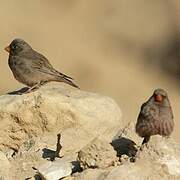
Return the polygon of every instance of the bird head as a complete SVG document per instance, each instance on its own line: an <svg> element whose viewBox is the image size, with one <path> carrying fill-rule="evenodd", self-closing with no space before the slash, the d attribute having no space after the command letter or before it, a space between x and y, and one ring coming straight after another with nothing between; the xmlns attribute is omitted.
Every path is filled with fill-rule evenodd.
<svg viewBox="0 0 180 180"><path fill-rule="evenodd" d="M166 91L162 89L156 89L153 94L153 98L154 102L161 105L165 105L165 106L169 105L169 103L168 96Z"/></svg>
<svg viewBox="0 0 180 180"><path fill-rule="evenodd" d="M14 39L10 44L10 45L5 48L6 51L12 55L16 55L22 52L25 52L29 50L30 49L32 49L30 45L23 40L21 39Z"/></svg>

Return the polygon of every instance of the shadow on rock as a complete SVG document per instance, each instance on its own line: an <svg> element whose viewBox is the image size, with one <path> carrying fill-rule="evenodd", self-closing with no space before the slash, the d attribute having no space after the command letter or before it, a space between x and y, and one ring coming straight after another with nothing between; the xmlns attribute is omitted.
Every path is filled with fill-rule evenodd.
<svg viewBox="0 0 180 180"><path fill-rule="evenodd" d="M42 158L47 159L49 158L51 161L55 160L55 159L57 156L57 152L53 150L45 148L43 148L42 151L43 151Z"/></svg>
<svg viewBox="0 0 180 180"><path fill-rule="evenodd" d="M37 174L35 174L34 178L30 177L24 179L27 180L33 180L31 179L38 180L42 180L42 178Z"/></svg>
<svg viewBox="0 0 180 180"><path fill-rule="evenodd" d="M42 149L43 153L42 157L45 158L50 158L51 161L54 161L56 157L61 158L59 154L60 154L60 151L62 147L60 143L61 135L59 132L57 135L57 138L56 151L52 150L46 148Z"/></svg>
<svg viewBox="0 0 180 180"><path fill-rule="evenodd" d="M28 87L24 87L20 89L15 91L9 92L6 94L13 95L20 95L26 92L29 88Z"/></svg>
<svg viewBox="0 0 180 180"><path fill-rule="evenodd" d="M34 179L37 180L42 180L42 178L37 174L35 174Z"/></svg>
<svg viewBox="0 0 180 180"><path fill-rule="evenodd" d="M128 155L126 156L133 158L131 157L135 157L138 150L136 147L136 143L130 139L124 137L120 137L120 138L113 140L111 144L116 152L117 152L117 156L120 157L123 155Z"/></svg>
<svg viewBox="0 0 180 180"><path fill-rule="evenodd" d="M72 164L72 173L80 172L84 171L83 170L80 165L80 162L78 161L73 161L71 162Z"/></svg>

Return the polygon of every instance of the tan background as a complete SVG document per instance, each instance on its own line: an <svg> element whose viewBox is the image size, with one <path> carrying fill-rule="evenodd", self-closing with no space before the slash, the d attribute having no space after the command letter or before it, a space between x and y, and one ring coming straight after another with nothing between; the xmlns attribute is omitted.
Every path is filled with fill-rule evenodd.
<svg viewBox="0 0 180 180"><path fill-rule="evenodd" d="M138 0L42 0L33 0L29 1L19 0L7 0L0 3L0 23L1 21L0 42L0 69L1 73L0 80L0 90L1 94L17 89L24 86L14 80L7 63L8 54L2 49L7 45L15 38L22 38L31 44L33 48L45 55L57 69L75 78L82 90L95 92L109 96L115 99L122 109L124 118L123 119L125 125L130 121L136 121L140 106L152 93L154 89L160 87L167 90L173 107L176 126L173 135L179 141L180 133L179 129L180 108L179 78L180 72L180 36L179 32L180 28L180 2L177 0L154 0L150 1Z"/></svg>

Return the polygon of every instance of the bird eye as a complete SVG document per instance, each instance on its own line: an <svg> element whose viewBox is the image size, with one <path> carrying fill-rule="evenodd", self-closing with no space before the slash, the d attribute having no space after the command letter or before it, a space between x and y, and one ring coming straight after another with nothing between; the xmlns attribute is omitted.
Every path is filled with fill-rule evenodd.
<svg viewBox="0 0 180 180"><path fill-rule="evenodd" d="M17 49L17 45L13 45L12 48L12 49L16 50L14 49Z"/></svg>

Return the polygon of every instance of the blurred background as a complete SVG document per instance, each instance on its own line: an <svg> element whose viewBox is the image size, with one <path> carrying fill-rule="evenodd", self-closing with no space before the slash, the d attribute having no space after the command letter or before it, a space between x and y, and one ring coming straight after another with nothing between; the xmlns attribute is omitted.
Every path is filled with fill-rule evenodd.
<svg viewBox="0 0 180 180"><path fill-rule="evenodd" d="M119 105L123 112L123 121L124 125L131 121L136 121L141 104L150 96L155 88L163 88L167 90L173 107L175 119L175 130L173 135L180 143L180 124L179 120L180 116L180 17L180 0L153 0L149 1L139 0L43 0L33 0L29 1L19 0L7 0L0 3L0 19L1 23L0 44L0 69L1 73L0 80L0 93L4 94L10 91L23 87L23 85L17 82L13 77L8 65L8 54L3 49L7 45L15 38L21 38L27 41L36 50L40 52L48 58L55 68L75 78L77 83L82 90L94 92L112 97Z"/></svg>

